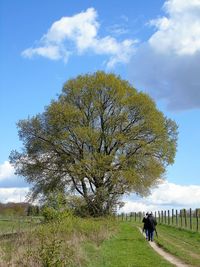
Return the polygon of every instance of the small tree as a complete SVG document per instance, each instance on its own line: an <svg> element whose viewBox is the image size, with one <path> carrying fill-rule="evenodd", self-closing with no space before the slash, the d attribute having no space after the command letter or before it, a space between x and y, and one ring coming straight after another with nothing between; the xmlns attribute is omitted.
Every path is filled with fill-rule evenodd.
<svg viewBox="0 0 200 267"><path fill-rule="evenodd" d="M90 214L96 216L108 214L115 208L120 198L124 193L135 192L141 195L147 194L152 186L158 183L168 164L172 164L176 152L177 129L176 123L166 117L156 108L155 104L149 96L136 90L127 82L112 74L107 74L103 72L97 72L91 75L79 76L75 79L70 80L64 85L63 90L57 101L52 101L50 105L46 107L44 112L28 119L19 121L18 125L20 138L23 142L24 148L22 152L13 151L10 156L11 163L15 166L16 174L26 177L28 182L33 183L32 194L33 199L40 193L47 194L56 189L61 191L74 190L84 198Z"/></svg>
<svg viewBox="0 0 200 267"><path fill-rule="evenodd" d="M33 206L32 205L28 205L27 210L27 216L32 216L33 214Z"/></svg>

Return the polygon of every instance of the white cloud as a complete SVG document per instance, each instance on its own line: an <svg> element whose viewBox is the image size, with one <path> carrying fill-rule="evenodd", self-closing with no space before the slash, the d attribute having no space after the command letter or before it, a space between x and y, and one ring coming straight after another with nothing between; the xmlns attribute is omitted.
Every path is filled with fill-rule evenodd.
<svg viewBox="0 0 200 267"><path fill-rule="evenodd" d="M145 204L147 203L136 201L138 202L131 201L127 201L126 199L124 207L119 210L120 214L122 212L126 213L133 212L140 212L155 211L157 210L157 206L155 205Z"/></svg>
<svg viewBox="0 0 200 267"><path fill-rule="evenodd" d="M172 183L166 182L162 184L157 188L153 190L151 195L147 198L148 202L159 205L170 205L187 206L187 207L192 205L193 206L195 205L200 207L200 186L196 185L187 185L189 186L176 184Z"/></svg>
<svg viewBox="0 0 200 267"><path fill-rule="evenodd" d="M3 162L5 163L0 164L0 180L3 180L8 178L12 176L14 176L14 169L10 164L8 161Z"/></svg>
<svg viewBox="0 0 200 267"><path fill-rule="evenodd" d="M14 187L22 188L27 186L28 185L24 178L22 177L20 177L14 174L15 172L14 167L8 162L10 161L5 161L2 163L0 163L0 188L5 188L3 187L10 188L16 188Z"/></svg>
<svg viewBox="0 0 200 267"><path fill-rule="evenodd" d="M115 36L119 36L129 33L129 30L126 25L116 24L114 24L110 26L107 28L107 31L111 33L111 34Z"/></svg>
<svg viewBox="0 0 200 267"><path fill-rule="evenodd" d="M151 24L155 26L157 30L151 37L149 40L149 44L157 51L163 53L174 53L178 55L192 55L199 51L200 51L200 1L194 0L167 0L164 5L164 9L169 17L164 17L151 21Z"/></svg>
<svg viewBox="0 0 200 267"><path fill-rule="evenodd" d="M163 210L175 208L200 208L200 186L196 185L191 185L187 186L170 183L166 181L158 186L158 187L152 190L152 194L146 198L142 198L128 197L124 199L125 203L126 203L124 207L119 211L124 212L132 212L145 211L143 212L150 211Z"/></svg>
<svg viewBox="0 0 200 267"><path fill-rule="evenodd" d="M62 58L61 52L61 48L60 50L59 46L53 45L48 45L44 47L33 48L29 48L23 51L22 55L28 58L30 58L34 56L35 55L39 55L48 58L52 60L57 60ZM67 60L67 56L66 58L64 57L65 60Z"/></svg>
<svg viewBox="0 0 200 267"><path fill-rule="evenodd" d="M200 7L200 1L198 0L189 0L191 1L185 0L169 0L165 2L164 7L167 11L168 13L173 14L177 14L181 13L186 10L192 10L194 11Z"/></svg>
<svg viewBox="0 0 200 267"><path fill-rule="evenodd" d="M131 78L137 87L146 91L152 95L155 99L163 99L166 103L169 109L191 109L200 107L200 70L199 66L200 58L200 0L167 0L164 5L166 16L153 20L149 23L155 26L156 30L152 35L147 42L140 46L130 66L130 72Z"/></svg>
<svg viewBox="0 0 200 267"><path fill-rule="evenodd" d="M29 190L28 186L23 188L0 188L0 202L4 203L11 202L24 202L26 200L26 196Z"/></svg>
<svg viewBox="0 0 200 267"><path fill-rule="evenodd" d="M84 12L82 12L70 17L64 17L57 21L53 23L47 33L43 36L39 42L39 46L26 49L21 54L26 57L31 58L36 55L46 57L53 60L57 60L62 59L67 62L69 55L76 54L80 55L89 51L101 55L106 55L110 57L107 62L107 67L112 67L118 63L127 63L134 51L134 45L137 41L133 40L126 39L120 42L111 36L99 37L98 32L100 25L97 19L97 11L93 8L89 8Z"/></svg>

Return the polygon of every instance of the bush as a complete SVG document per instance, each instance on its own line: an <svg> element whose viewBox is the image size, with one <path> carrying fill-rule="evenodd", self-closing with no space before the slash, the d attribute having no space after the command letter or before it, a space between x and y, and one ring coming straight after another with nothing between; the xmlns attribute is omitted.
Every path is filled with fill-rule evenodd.
<svg viewBox="0 0 200 267"><path fill-rule="evenodd" d="M71 216L71 212L68 210L64 210L60 211L55 209L51 207L44 207L42 211L42 214L44 218L45 223L46 222L48 222L56 220L63 220L63 219L68 217Z"/></svg>

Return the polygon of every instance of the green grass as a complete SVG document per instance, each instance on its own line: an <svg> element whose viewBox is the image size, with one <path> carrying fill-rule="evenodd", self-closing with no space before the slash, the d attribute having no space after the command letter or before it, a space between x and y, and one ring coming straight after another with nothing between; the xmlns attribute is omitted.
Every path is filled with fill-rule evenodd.
<svg viewBox="0 0 200 267"><path fill-rule="evenodd" d="M1 215L0 222L0 235L10 233L19 232L24 231L24 230L29 228L38 223L38 218L24 217L2 217Z"/></svg>
<svg viewBox="0 0 200 267"><path fill-rule="evenodd" d="M175 256L184 262L193 266L200 266L200 233L198 232L176 227L175 225L173 226L161 224L158 224L157 227L158 234L158 238L155 237L155 241L156 241L158 245L168 252ZM133 219L133 223L138 226L142 227L143 225L141 221L134 221Z"/></svg>
<svg viewBox="0 0 200 267"><path fill-rule="evenodd" d="M100 246L95 248L91 243L87 243L85 246L88 255L89 261L88 267L147 267L151 266L162 267L174 266L167 262L152 249L148 243L144 238L136 227L130 222L119 222L119 232L110 239L103 242Z"/></svg>
<svg viewBox="0 0 200 267"><path fill-rule="evenodd" d="M158 225L157 228L159 237L154 240L167 251L176 256L186 263L191 265L194 266L200 266L200 233L194 232L187 230L180 229L170 226L162 225Z"/></svg>

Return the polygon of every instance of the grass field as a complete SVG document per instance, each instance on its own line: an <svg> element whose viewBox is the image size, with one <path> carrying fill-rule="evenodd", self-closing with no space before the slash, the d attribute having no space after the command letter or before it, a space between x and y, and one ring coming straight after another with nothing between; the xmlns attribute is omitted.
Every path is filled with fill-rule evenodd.
<svg viewBox="0 0 200 267"><path fill-rule="evenodd" d="M32 227L38 223L40 219L38 218L26 217L9 217L1 216L0 219L0 235L2 234L6 234L11 233L24 231L24 230L29 228Z"/></svg>
<svg viewBox="0 0 200 267"><path fill-rule="evenodd" d="M183 228L179 228L175 226L166 225L162 224L158 224L157 227L158 235L158 239L156 236L155 238L155 242L161 247L165 250L178 258L182 261L192 266L200 266L200 233L195 231L188 230ZM143 225L141 221L137 220L131 220L134 225L142 227Z"/></svg>
<svg viewBox="0 0 200 267"><path fill-rule="evenodd" d="M87 252L90 262L87 267L146 267L152 266L161 267L167 267L174 266L169 263L156 253L152 249L148 243L143 237L137 228L133 227L133 223L127 222L122 222L119 226L119 232L114 236L110 239L103 242L101 246L96 248L90 244L86 245Z"/></svg>
<svg viewBox="0 0 200 267"><path fill-rule="evenodd" d="M155 240L158 244L160 246L166 250L167 251L176 256L186 263L187 263L193 266L200 266L200 233L194 232L187 230L179 229L171 226L159 225L157 226L158 232L158 238L155 238Z"/></svg>

